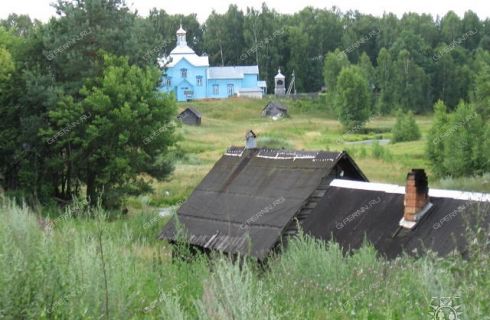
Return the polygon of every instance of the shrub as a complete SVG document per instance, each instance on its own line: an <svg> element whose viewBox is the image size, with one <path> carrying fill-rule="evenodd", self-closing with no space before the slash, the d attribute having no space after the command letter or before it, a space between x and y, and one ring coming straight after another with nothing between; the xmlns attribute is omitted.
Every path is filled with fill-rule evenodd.
<svg viewBox="0 0 490 320"><path fill-rule="evenodd" d="M393 158L393 156L390 151L381 145L380 145L378 141L374 141L372 145L372 147L371 152L373 157L377 159L381 159L385 161L391 161Z"/></svg>
<svg viewBox="0 0 490 320"><path fill-rule="evenodd" d="M395 125L392 130L393 137L392 140L393 143L419 140L421 137L420 129L416 123L414 116L412 112L404 113L400 111L397 116L397 120Z"/></svg>
<svg viewBox="0 0 490 320"><path fill-rule="evenodd" d="M360 147L359 152L357 156L360 158L365 158L367 155L366 148L362 147Z"/></svg>
<svg viewBox="0 0 490 320"><path fill-rule="evenodd" d="M209 280L205 282L204 289L204 294L201 301L197 302L197 306L199 311L199 319L208 320L217 320L240 319L246 320L265 319L270 320L278 318L274 315L272 296L264 289L262 281L258 279L248 263L244 263L241 267L238 263L233 264L231 261L221 258L216 262L216 270Z"/></svg>
<svg viewBox="0 0 490 320"><path fill-rule="evenodd" d="M481 175L489 170L490 146L487 138L490 136L490 125L482 120L481 116L475 111L475 107L471 104L461 102L453 113L446 113L446 108L442 102L438 102L435 107L436 114L435 120L428 136L427 147L427 155L431 163L433 171L439 176L447 176L458 177L476 175Z"/></svg>

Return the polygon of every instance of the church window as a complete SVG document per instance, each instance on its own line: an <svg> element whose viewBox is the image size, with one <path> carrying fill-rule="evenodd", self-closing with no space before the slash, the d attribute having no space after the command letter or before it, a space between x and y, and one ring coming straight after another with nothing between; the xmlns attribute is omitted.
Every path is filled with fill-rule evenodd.
<svg viewBox="0 0 490 320"><path fill-rule="evenodd" d="M197 86L202 86L203 84L203 77L201 76L196 76L196 82Z"/></svg>
<svg viewBox="0 0 490 320"><path fill-rule="evenodd" d="M169 87L171 86L171 77L168 77L166 80L166 86Z"/></svg>
<svg viewBox="0 0 490 320"><path fill-rule="evenodd" d="M182 70L181 68L181 76L182 78L186 78L187 76L187 69L183 68Z"/></svg>
<svg viewBox="0 0 490 320"><path fill-rule="evenodd" d="M214 95L218 95L219 93L219 86L218 84L214 84L213 87L213 93Z"/></svg>

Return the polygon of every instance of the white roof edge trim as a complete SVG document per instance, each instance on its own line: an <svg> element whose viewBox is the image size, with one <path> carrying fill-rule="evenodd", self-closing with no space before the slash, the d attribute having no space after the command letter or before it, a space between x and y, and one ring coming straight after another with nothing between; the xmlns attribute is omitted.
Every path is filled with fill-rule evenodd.
<svg viewBox="0 0 490 320"><path fill-rule="evenodd" d="M391 184L375 183L358 181L341 179L334 179L330 184L330 186L345 188L362 190L375 191L382 191L387 193L391 193L404 194L405 192L405 188L400 186Z"/></svg>
<svg viewBox="0 0 490 320"><path fill-rule="evenodd" d="M243 150L239 153L240 154L229 152L225 152L224 156L225 155L228 156L241 157L243 154L245 149Z"/></svg>
<svg viewBox="0 0 490 320"><path fill-rule="evenodd" d="M392 184L376 183L349 180L339 179L334 179L330 184L330 186L353 189L372 191L381 191L387 193L405 194L405 187ZM435 189L429 188L429 196L439 198L448 198L460 200L466 200L486 202L490 202L490 193L482 193L462 191L453 190Z"/></svg>
<svg viewBox="0 0 490 320"><path fill-rule="evenodd" d="M280 155L272 156L258 155L260 154L257 155L258 158L275 159L287 160L292 159L294 160L299 159L315 159L316 156L310 156L306 155L302 156L278 156Z"/></svg>

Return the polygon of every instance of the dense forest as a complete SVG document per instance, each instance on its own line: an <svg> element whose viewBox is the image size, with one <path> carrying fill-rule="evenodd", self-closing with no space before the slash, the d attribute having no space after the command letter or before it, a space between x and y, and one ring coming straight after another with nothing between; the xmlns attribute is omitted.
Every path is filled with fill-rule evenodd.
<svg viewBox="0 0 490 320"><path fill-rule="evenodd" d="M316 9L308 7L293 15L281 14L263 4L261 10L250 8L243 12L232 4L224 14L212 13L202 25L194 15L169 15L163 10L154 9L146 17L132 11L122 0L104 0L66 1L60 0L54 4L58 16L44 24L27 16L13 14L0 22L0 180L6 190L27 190L37 198L46 196L67 200L78 194L82 185L86 186L88 194L95 198L103 193L113 200L113 195L138 193L149 189L149 183L141 178L142 173L161 180L172 171L172 160L167 151L173 147L175 140L171 120L176 110L174 101L155 92L163 72L158 67L157 59L168 54L175 47L175 32L181 23L186 30L189 44L197 53L209 55L211 65L234 65L259 64L261 76L272 90L274 77L279 66L287 76L296 73L296 86L299 92L340 92L335 98L339 105L352 106L354 97L363 106L361 111L349 110L344 117L363 112L362 124L372 113L392 114L399 109L417 114L432 112L435 102L442 100L444 113L454 111L461 100L473 103L484 121L488 119L488 100L490 96L490 22L479 18L475 12L467 11L462 18L451 11L441 18L425 14L407 13L401 18L389 13L376 17L355 12L342 12L336 9ZM435 162L444 152L452 153L451 149L438 146L431 154ZM469 173L483 171L488 165L480 162ZM141 144L147 136L152 136L151 143ZM478 134L489 132L482 127ZM338 80L343 88L336 88ZM472 151L477 146L467 145ZM358 95L348 94L354 90Z"/></svg>

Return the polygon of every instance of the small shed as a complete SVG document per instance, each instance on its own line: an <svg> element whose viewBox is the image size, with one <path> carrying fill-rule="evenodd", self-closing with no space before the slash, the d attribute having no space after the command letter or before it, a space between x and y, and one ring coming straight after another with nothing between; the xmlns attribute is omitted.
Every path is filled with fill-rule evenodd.
<svg viewBox="0 0 490 320"><path fill-rule="evenodd" d="M188 107L177 116L177 119L183 123L189 125L194 125L198 126L201 125L201 119L202 117L200 112L194 108L192 107Z"/></svg>
<svg viewBox="0 0 490 320"><path fill-rule="evenodd" d="M287 107L277 102L269 102L264 108L262 111L262 116L267 117L273 117L277 118L282 117L286 117L287 115Z"/></svg>

